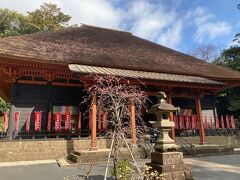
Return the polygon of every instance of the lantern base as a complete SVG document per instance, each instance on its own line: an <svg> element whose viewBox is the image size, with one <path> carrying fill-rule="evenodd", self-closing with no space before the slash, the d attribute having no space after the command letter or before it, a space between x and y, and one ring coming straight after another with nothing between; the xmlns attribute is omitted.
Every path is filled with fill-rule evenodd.
<svg viewBox="0 0 240 180"><path fill-rule="evenodd" d="M151 163L147 163L146 165L151 167L153 168L149 171L156 171L163 175L164 178L166 179L185 180L192 180L193 178L190 167L184 164L183 159L183 154L180 152L162 152L164 153L158 152L154 152L152 153L151 154Z"/></svg>
<svg viewBox="0 0 240 180"><path fill-rule="evenodd" d="M167 144L163 143L157 142L154 147L155 151L160 152L170 152L177 151L177 145L172 143Z"/></svg>

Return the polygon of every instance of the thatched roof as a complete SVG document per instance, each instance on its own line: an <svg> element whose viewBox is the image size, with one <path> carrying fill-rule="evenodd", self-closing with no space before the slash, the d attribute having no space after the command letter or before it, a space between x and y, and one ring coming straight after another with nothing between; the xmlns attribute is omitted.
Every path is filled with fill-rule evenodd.
<svg viewBox="0 0 240 180"><path fill-rule="evenodd" d="M78 28L71 28L50 32L45 32L19 36L4 38L0 39L0 57L9 57L17 59L44 62L66 64L78 64L127 69L132 70L136 70L165 73L188 75L204 77L216 80L229 80L240 81L240 73L215 65L204 62L198 59L180 52L165 47L146 40L135 36L128 32L107 29L85 25Z"/></svg>

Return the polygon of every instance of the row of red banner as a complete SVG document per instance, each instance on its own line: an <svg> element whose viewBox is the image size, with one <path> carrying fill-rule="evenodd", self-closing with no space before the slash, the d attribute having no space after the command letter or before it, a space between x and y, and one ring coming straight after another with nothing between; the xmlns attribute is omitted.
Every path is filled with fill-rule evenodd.
<svg viewBox="0 0 240 180"><path fill-rule="evenodd" d="M217 116L214 123L213 121L213 117L211 115L209 118L206 116L203 117L203 125L205 129L222 129L226 128L229 129L233 129L237 128L235 126L234 118L235 117L226 115L224 121L224 119L223 115L222 117L221 115L220 122ZM173 117L175 124L175 129L186 130L194 129L198 129L198 124L196 115L191 115L193 116L175 116ZM106 113L102 112L101 111L98 115L97 127L99 131L102 130L107 130L107 124L108 126ZM42 112L40 111L35 111L34 114L34 130L37 131L41 131L42 127L41 123L42 121ZM55 131L61 131L61 128L62 116L61 112L57 112L53 114L54 126ZM70 112L66 112L64 115L64 120L65 125L64 129L68 131L72 130L71 123L71 116ZM20 112L18 111L14 113L15 131L18 132L19 130L19 124ZM30 126L31 112L27 113L26 123L26 127L25 131L29 132L30 130ZM51 118L52 113L50 111L48 114L47 130L49 131L53 128L51 126L52 124L52 116ZM81 130L82 122L82 115L80 111L78 118L77 130ZM7 131L8 123L8 115L5 111L4 116L4 130ZM89 127L91 130L91 121L92 123L91 112L89 115Z"/></svg>
<svg viewBox="0 0 240 180"><path fill-rule="evenodd" d="M34 114L34 130L37 131L41 131L41 127L42 113L41 111L35 111ZM14 113L14 119L15 131L18 132L19 132L19 123L20 115L20 111L18 111ZM26 124L26 129L25 129L28 133L30 130L30 126L31 112L29 112L27 113Z"/></svg>
<svg viewBox="0 0 240 180"><path fill-rule="evenodd" d="M42 112L40 111L35 111L34 114L34 130L37 131L41 131L42 127L42 123L41 125L42 119ZM98 122L98 130L107 130L107 118L106 113L101 112L99 113ZM53 115L54 129L59 132L61 129L62 116L61 112L55 112ZM66 131L70 131L72 129L71 120L71 113L69 112L65 112L64 117L64 128ZM20 111L16 111L18 112L14 112L14 119L15 131L18 132L19 132L19 127ZM25 131L28 132L30 131L31 116L31 112L29 112L27 113L26 122L26 126ZM47 129L49 132L52 128L52 113L50 112L48 113L47 122ZM8 126L8 113L6 112L4 112L4 129L6 133ZM81 112L79 112L77 125L77 129L80 130L81 130L82 122L82 116ZM90 115L89 127L91 130L91 117Z"/></svg>
<svg viewBox="0 0 240 180"><path fill-rule="evenodd" d="M223 128L232 129L230 128L234 129L236 128L234 118L235 117L231 116L225 115L225 121L223 116L221 116L220 123L218 117L216 117L215 122L213 122L213 118L211 115L209 118L206 116L204 116L203 121L203 125L205 129L225 129ZM194 129L198 129L197 115L187 116L178 116L174 115L173 118L173 119L175 123L175 129L186 130ZM230 121L229 123L229 119L230 117ZM230 125L231 122L231 127Z"/></svg>

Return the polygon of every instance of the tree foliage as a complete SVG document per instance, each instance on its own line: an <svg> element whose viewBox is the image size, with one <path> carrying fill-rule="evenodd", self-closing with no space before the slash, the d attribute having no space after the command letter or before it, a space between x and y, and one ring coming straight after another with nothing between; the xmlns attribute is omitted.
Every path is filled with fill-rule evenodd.
<svg viewBox="0 0 240 180"><path fill-rule="evenodd" d="M48 3L44 3L44 4L39 7L41 8L34 10L36 11L28 12L28 17L31 23L32 24L41 31L48 31L60 29L66 26L68 26L68 23L71 18L71 16L67 15L62 12L60 8L58 8L56 4Z"/></svg>
<svg viewBox="0 0 240 180"><path fill-rule="evenodd" d="M46 3L42 4L40 8L28 13L27 15L24 15L15 11L7 9L0 9L0 37L15 36L19 35L28 34L41 31L48 31L60 29L68 26L68 23L71 18L70 16L63 13L60 8L58 8L56 4Z"/></svg>
<svg viewBox="0 0 240 180"><path fill-rule="evenodd" d="M228 49L224 50L222 54L222 62L220 61L219 63L222 65L226 67L228 67L234 70L239 71L240 71L240 46L233 46Z"/></svg>
<svg viewBox="0 0 240 180"><path fill-rule="evenodd" d="M235 115L240 116L240 87L236 87L226 90L218 95L217 102L218 109L219 109L221 113L227 114L229 113ZM225 49L221 55L221 58L215 63L217 64L240 72L240 46L238 45Z"/></svg>
<svg viewBox="0 0 240 180"><path fill-rule="evenodd" d="M235 115L240 116L240 87L234 87L229 89L228 89L218 95L217 102L218 109L219 109L221 113L228 114L230 113L231 114ZM223 51L221 58L215 63L217 64L240 72L240 47L238 46L233 46Z"/></svg>
<svg viewBox="0 0 240 180"><path fill-rule="evenodd" d="M6 112L8 109L8 105L0 96L0 116L2 116L4 112Z"/></svg>
<svg viewBox="0 0 240 180"><path fill-rule="evenodd" d="M239 87L234 87L225 91L220 93L217 98L217 106L220 113L225 114L232 114L240 117L240 87L238 86ZM221 53L221 57L215 62L217 64L240 72L240 33L237 33L233 41L237 43L236 44L225 50ZM240 9L240 4L238 4L236 8Z"/></svg>
<svg viewBox="0 0 240 180"><path fill-rule="evenodd" d="M14 36L23 34L27 34L35 32L39 31L37 30L39 29L34 28L34 26L29 22L28 17L15 11L14 11L7 9L0 9L0 37Z"/></svg>

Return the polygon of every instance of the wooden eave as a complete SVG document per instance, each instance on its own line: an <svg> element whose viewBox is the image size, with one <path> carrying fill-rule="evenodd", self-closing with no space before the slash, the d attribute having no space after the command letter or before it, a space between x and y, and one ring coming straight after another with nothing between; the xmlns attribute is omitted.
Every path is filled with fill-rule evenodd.
<svg viewBox="0 0 240 180"><path fill-rule="evenodd" d="M26 60L11 59L4 57L0 57L0 69L2 73L0 80L1 86L1 92L4 92L4 96L9 102L10 98L10 95L12 83L19 79L19 78L23 76L42 77L47 81L53 82L52 81L57 78L62 79L68 79L67 83L55 83L55 85L68 86L80 86L77 84L73 84L68 82L70 79L75 80L79 80L85 84L92 83L85 80L84 75L78 75L70 71L67 65L62 64L53 62L54 63L49 63L49 61L31 61L30 59ZM186 88L197 90L205 91L205 90L213 92L217 92L221 90L227 86L223 85L211 85L207 84L187 83L178 82L158 81L142 79L138 80L129 78L131 82L142 86L142 81L145 86L155 86L160 88L169 89L177 87ZM34 77L32 80L24 81L18 81L22 83L37 84L45 84L44 82L36 81L35 82Z"/></svg>

